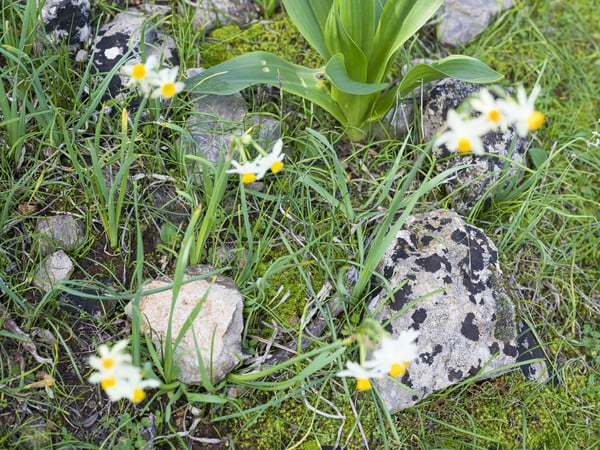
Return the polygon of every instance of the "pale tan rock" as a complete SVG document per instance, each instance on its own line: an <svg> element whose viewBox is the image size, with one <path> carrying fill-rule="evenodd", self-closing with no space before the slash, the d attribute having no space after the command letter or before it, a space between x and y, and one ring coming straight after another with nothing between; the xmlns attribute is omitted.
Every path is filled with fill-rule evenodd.
<svg viewBox="0 0 600 450"><path fill-rule="evenodd" d="M33 284L46 292L50 290L54 284L60 281L68 280L74 271L74 264L66 253L62 250L58 250L52 254L45 260L37 271L33 279Z"/></svg>
<svg viewBox="0 0 600 450"><path fill-rule="evenodd" d="M241 335L243 328L243 299L232 279L222 276L211 276L207 278L195 280L181 286L175 303L172 324L172 337L174 341L198 302L203 302L201 309L175 351L175 356L181 371L177 379L187 384L202 384L201 366L197 356L197 347L201 355L202 362L213 383L218 383L242 360ZM140 311L144 319L141 330L147 333L151 328L153 341L157 346L165 340L172 301L172 288L142 297L140 301ZM192 266L187 269L184 280L198 277L210 271L207 266ZM164 280L153 280L143 287L145 292L170 286L171 282ZM126 309L131 314L131 302Z"/></svg>

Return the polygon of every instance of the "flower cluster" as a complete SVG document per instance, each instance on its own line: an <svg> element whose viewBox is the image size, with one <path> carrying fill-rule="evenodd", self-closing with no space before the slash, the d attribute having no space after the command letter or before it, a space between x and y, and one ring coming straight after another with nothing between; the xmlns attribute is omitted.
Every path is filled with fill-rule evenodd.
<svg viewBox="0 0 600 450"><path fill-rule="evenodd" d="M283 143L281 139L277 140L270 152L266 152L263 148L254 141L250 135L246 133L233 141L232 145L237 149L240 155L242 164L234 160L230 161L234 168L227 171L228 174L239 174L243 183L247 184L262 179L269 170L275 174L281 171L284 166L283 160L285 155L282 154ZM260 154L253 160L249 160L246 148L250 146L254 147Z"/></svg>
<svg viewBox="0 0 600 450"><path fill-rule="evenodd" d="M143 95L153 98L161 97L167 99L173 98L175 95L183 90L184 86L183 82L176 81L178 73L178 67L170 68L159 68L159 62L157 56L149 55L145 63L132 63L125 65L121 68L121 73L131 78L126 86L138 86Z"/></svg>
<svg viewBox="0 0 600 450"><path fill-rule="evenodd" d="M444 144L449 150L461 153L467 153L484 154L484 146L481 140L484 135L491 131L505 130L510 126L514 125L519 136L524 137L531 131L537 130L543 123L544 115L540 112L535 110L534 103L540 91L539 85L535 86L529 97L521 85L517 90L517 100L507 96L500 98L495 98L489 91L484 89L478 92L477 96L471 98L469 102L471 110L479 114L473 119L470 115L460 114L454 110L449 110L447 118L448 129L437 138L434 144L438 146Z"/></svg>
<svg viewBox="0 0 600 450"><path fill-rule="evenodd" d="M158 380L152 379L143 380L142 370L138 367L132 365L131 360L131 355L124 352L127 342L126 340L122 340L113 345L110 349L107 345L100 345L98 349L99 357L95 356L91 356L89 360L90 366L98 372L92 373L88 380L91 383L99 383L102 388L107 394L111 401L117 401L124 398L129 399L131 402L136 403L143 401L146 396L144 389L157 387L161 384Z"/></svg>
<svg viewBox="0 0 600 450"><path fill-rule="evenodd" d="M349 361L347 363L347 369L337 373L338 376L350 376L357 379L357 390L369 390L371 386L370 378L379 378L389 375L395 378L402 375L406 372L408 366L417 356L417 347L415 341L419 333L414 330L408 330L402 333L395 340L386 334L382 339L378 347L373 353L371 359L360 363Z"/></svg>

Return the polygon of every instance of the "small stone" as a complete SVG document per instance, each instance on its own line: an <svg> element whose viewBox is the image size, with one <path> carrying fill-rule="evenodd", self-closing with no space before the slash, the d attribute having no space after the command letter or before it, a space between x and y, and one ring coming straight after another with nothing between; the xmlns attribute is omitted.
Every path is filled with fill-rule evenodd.
<svg viewBox="0 0 600 450"><path fill-rule="evenodd" d="M383 257L378 270L386 279L393 294L391 299L382 289L369 301L368 306L380 323L391 321L388 330L395 336L408 329L418 330L418 359L410 364L405 375L400 379L402 386L389 379L379 379L375 381L386 404L392 413L411 406L435 392L475 375L495 376L510 370L505 368L517 362L517 332L514 306L504 286L496 248L483 231L466 223L453 211L436 210L428 213L410 216Z"/></svg>
<svg viewBox="0 0 600 450"><path fill-rule="evenodd" d="M438 26L438 38L441 43L454 46L463 46L486 29L493 17L503 10L513 7L513 0L445 0Z"/></svg>
<svg viewBox="0 0 600 450"><path fill-rule="evenodd" d="M384 140L385 139L400 139L402 135L406 133L411 126L413 126L414 116L414 109L411 97L404 101L391 109L381 120L374 125L373 132L376 139Z"/></svg>
<svg viewBox="0 0 600 450"><path fill-rule="evenodd" d="M278 120L259 114L250 114L246 102L240 93L229 95L213 95L197 96L193 103L194 111L188 116L186 129L190 130L192 139L184 139L183 144L186 148L187 153L198 156L215 163L228 152L231 144L235 136L240 136L248 130L252 129L253 136L257 143L268 150L281 135L281 128ZM200 69L190 69L187 74L188 77L198 73Z"/></svg>
<svg viewBox="0 0 600 450"><path fill-rule="evenodd" d="M46 259L36 273L33 280L33 284L46 292L50 290L54 284L60 281L68 280L74 271L74 267L73 263L67 254L62 250L60 250L55 252Z"/></svg>
<svg viewBox="0 0 600 450"><path fill-rule="evenodd" d="M197 8L191 24L196 28L207 32L217 27L232 24L243 26L259 18L258 10L251 0L201 0L195 3Z"/></svg>
<svg viewBox="0 0 600 450"><path fill-rule="evenodd" d="M185 333L175 352L175 358L181 371L177 379L186 384L202 384L201 368L197 355L197 348L201 355L202 363L213 383L219 382L242 360L241 335L243 328L243 299L233 281L229 278L219 275L192 281L181 286L175 303L171 328L173 339L175 339L198 303L203 302L200 311L193 321L191 326ZM152 334L153 343L158 346L165 341L172 300L172 288L164 291L143 296L140 300L140 312L145 321L141 326L143 332ZM211 268L204 266L190 266L186 271L184 281L210 272ZM168 287L171 283L164 280L153 280L144 286L145 291ZM132 302L127 305L127 313L131 314Z"/></svg>
<svg viewBox="0 0 600 450"><path fill-rule="evenodd" d="M59 248L68 251L74 250L83 243L84 237L84 232L80 221L70 214L63 214L39 219L35 231L41 235L39 242L41 255L46 255Z"/></svg>

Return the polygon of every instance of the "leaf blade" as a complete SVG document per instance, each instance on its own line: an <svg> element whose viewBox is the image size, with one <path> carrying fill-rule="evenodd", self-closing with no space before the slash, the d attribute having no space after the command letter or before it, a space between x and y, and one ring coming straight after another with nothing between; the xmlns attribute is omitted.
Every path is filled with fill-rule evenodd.
<svg viewBox="0 0 600 450"><path fill-rule="evenodd" d="M186 90L191 92L209 94L228 95L257 84L268 84L279 87L285 91L302 97L320 106L341 122L344 117L342 111L332 98L329 83L325 78L324 69L311 69L291 63L278 56L268 52L259 51L241 55L204 71L199 74L185 80Z"/></svg>

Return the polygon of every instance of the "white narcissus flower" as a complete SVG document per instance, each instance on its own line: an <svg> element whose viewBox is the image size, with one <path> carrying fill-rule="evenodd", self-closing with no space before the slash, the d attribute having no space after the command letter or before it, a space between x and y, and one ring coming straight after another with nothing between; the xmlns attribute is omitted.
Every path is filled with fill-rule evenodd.
<svg viewBox="0 0 600 450"><path fill-rule="evenodd" d="M140 369L134 366L126 364L121 364L113 373L108 373L96 372L92 374L88 380L91 383L100 383L101 388L105 391L111 401L116 401L125 398L130 398L133 394L133 389L131 381L139 377Z"/></svg>
<svg viewBox="0 0 600 450"><path fill-rule="evenodd" d="M106 393L111 401L117 401L123 399L127 399L134 403L138 403L144 400L146 396L145 389L157 388L160 384L159 380L151 379L142 380L141 369L130 365L125 372L124 370L117 379L117 383L112 387L104 389Z"/></svg>
<svg viewBox="0 0 600 450"><path fill-rule="evenodd" d="M533 131L539 128L544 123L544 114L535 110L534 105L536 99L541 89L539 85L536 85L528 98L524 88L520 85L517 89L517 101L511 99L503 103L504 110L510 121L516 125L517 132L520 137L525 137L529 131Z"/></svg>
<svg viewBox="0 0 600 450"><path fill-rule="evenodd" d="M155 388L159 386L160 382L154 379L143 379L140 377L137 379L132 381L132 387L133 387L131 395L128 399L133 403L138 403L144 400L146 396L145 390Z"/></svg>
<svg viewBox="0 0 600 450"><path fill-rule="evenodd" d="M131 355L123 352L128 343L127 340L121 340L109 348L107 345L103 344L98 347L98 352L101 357L91 356L89 359L90 366L98 371L102 373L111 373L115 371L115 369L125 364L131 364Z"/></svg>
<svg viewBox="0 0 600 450"><path fill-rule="evenodd" d="M506 130L509 124L505 112L504 103L505 101L501 99L495 99L488 90L484 89L478 92L478 97L472 99L470 102L472 109L481 113L484 118L489 121L490 127L493 130L501 129L502 130Z"/></svg>
<svg viewBox="0 0 600 450"><path fill-rule="evenodd" d="M155 83L156 75L155 69L158 65L158 58L153 55L149 55L145 63L134 63L125 65L121 69L121 73L130 77L127 86L138 85L144 95L149 95Z"/></svg>
<svg viewBox="0 0 600 450"><path fill-rule="evenodd" d="M88 379L89 383L99 383L101 387L106 393L111 401L116 401L125 398L135 403L142 401L146 395L143 389L159 387L160 381L152 379L144 380L142 376L142 370L138 367L131 365L131 355L123 352L128 342L125 340L118 342L110 348L105 345L99 346L98 351L100 357L94 356L90 357L90 366L98 371L92 373Z"/></svg>
<svg viewBox="0 0 600 450"><path fill-rule="evenodd" d="M444 144L451 151L456 151L460 153L465 153L472 152L478 154L484 154L484 148L481 139L483 135L490 131L488 121L480 118L474 119L464 119L454 110L449 110L447 117L448 130L442 133L436 140L434 145L438 146Z"/></svg>
<svg viewBox="0 0 600 450"><path fill-rule="evenodd" d="M370 370L362 366L358 363L349 361L347 363L347 369L339 372L335 375L342 377L346 377L349 376L357 379L357 390L367 390L371 389L370 378L375 377L381 376L381 373Z"/></svg>
<svg viewBox="0 0 600 450"><path fill-rule="evenodd" d="M251 162L245 162L244 164L240 164L236 161L232 160L231 163L235 168L227 170L227 174L237 174L241 175L241 179L244 184L252 183L258 179L258 173L261 168L257 162L260 158L256 160Z"/></svg>
<svg viewBox="0 0 600 450"><path fill-rule="evenodd" d="M268 155L259 157L257 160L259 170L257 174L257 179L261 179L269 169L275 174L281 171L284 165L283 160L285 156L282 152L283 144L282 140L278 139L275 143L271 151Z"/></svg>
<svg viewBox="0 0 600 450"><path fill-rule="evenodd" d="M381 373L387 373L394 378L405 374L408 365L418 356L416 342L419 333L415 330L408 330L399 334L397 338L395 339L389 337L383 338L379 347L373 354L372 359L365 363L365 367Z"/></svg>
<svg viewBox="0 0 600 450"><path fill-rule="evenodd" d="M157 73L156 78L153 82L156 87L152 93L150 98L162 97L168 99L173 98L178 93L182 91L185 83L176 81L178 73L178 66L170 69L166 68L161 70Z"/></svg>

